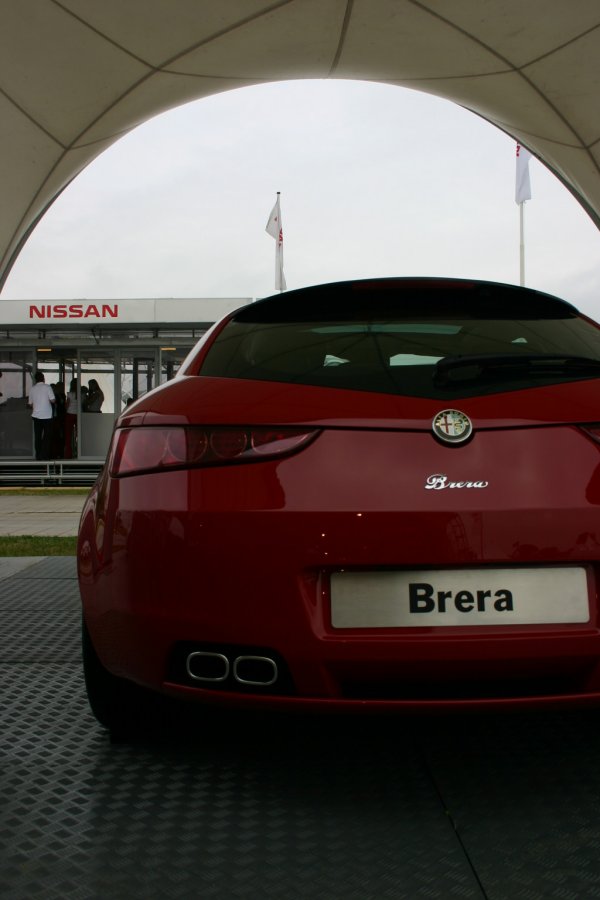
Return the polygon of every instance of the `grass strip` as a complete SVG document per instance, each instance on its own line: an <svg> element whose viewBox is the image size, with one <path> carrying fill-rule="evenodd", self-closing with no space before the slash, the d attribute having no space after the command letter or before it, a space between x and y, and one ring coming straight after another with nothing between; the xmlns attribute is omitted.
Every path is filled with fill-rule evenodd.
<svg viewBox="0 0 600 900"><path fill-rule="evenodd" d="M0 536L0 557L41 556L76 556L77 536L64 536L60 537L54 536L45 537L24 535L26 536Z"/></svg>
<svg viewBox="0 0 600 900"><path fill-rule="evenodd" d="M91 489L83 487L25 487L21 488L11 487L0 487L0 498L3 496L34 496L79 495L86 496Z"/></svg>

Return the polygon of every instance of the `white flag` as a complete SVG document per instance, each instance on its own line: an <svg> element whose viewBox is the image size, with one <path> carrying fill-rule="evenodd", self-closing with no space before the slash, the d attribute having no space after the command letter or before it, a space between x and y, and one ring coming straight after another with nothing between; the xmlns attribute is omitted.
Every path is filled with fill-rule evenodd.
<svg viewBox="0 0 600 900"><path fill-rule="evenodd" d="M531 188L529 172L529 161L532 155L529 151L517 143L516 148L516 177L515 200L518 205L531 198Z"/></svg>
<svg viewBox="0 0 600 900"><path fill-rule="evenodd" d="M280 197L278 192L276 202L270 214L265 231L274 238L276 242L275 265L275 289L281 291L286 289L286 283L283 268L283 234L280 204Z"/></svg>

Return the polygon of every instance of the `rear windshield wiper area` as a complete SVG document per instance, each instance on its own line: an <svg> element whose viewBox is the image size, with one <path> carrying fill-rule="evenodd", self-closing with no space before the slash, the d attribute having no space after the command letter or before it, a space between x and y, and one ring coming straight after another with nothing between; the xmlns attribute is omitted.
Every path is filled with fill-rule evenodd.
<svg viewBox="0 0 600 900"><path fill-rule="evenodd" d="M458 383L483 379L502 380L515 378L519 380L538 377L547 378L558 376L566 379L571 378L600 377L600 359L557 354L538 354L508 353L506 354L481 354L446 357L438 361L434 368L433 377L434 384L438 387L450 386Z"/></svg>

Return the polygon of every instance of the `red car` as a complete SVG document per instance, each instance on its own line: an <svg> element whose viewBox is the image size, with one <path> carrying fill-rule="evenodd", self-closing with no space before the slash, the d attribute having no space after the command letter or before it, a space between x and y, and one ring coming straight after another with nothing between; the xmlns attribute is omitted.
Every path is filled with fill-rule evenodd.
<svg viewBox="0 0 600 900"><path fill-rule="evenodd" d="M221 706L339 710L491 707L600 702L600 327L559 298L504 284L426 278L355 281L306 288L258 301L224 318L203 337L175 378L128 408L117 422L106 466L84 507L77 555L83 608L84 665L90 704L100 722L112 728L125 721L149 691Z"/></svg>

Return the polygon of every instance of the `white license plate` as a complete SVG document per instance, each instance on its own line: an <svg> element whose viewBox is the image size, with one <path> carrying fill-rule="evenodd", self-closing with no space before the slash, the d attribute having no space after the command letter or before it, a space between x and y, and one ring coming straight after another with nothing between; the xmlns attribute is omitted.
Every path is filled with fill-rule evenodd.
<svg viewBox="0 0 600 900"><path fill-rule="evenodd" d="M586 570L582 567L562 567L528 568L508 567L485 569L401 571L339 572L331 574L331 613L333 628L379 628L580 623L590 621Z"/></svg>

